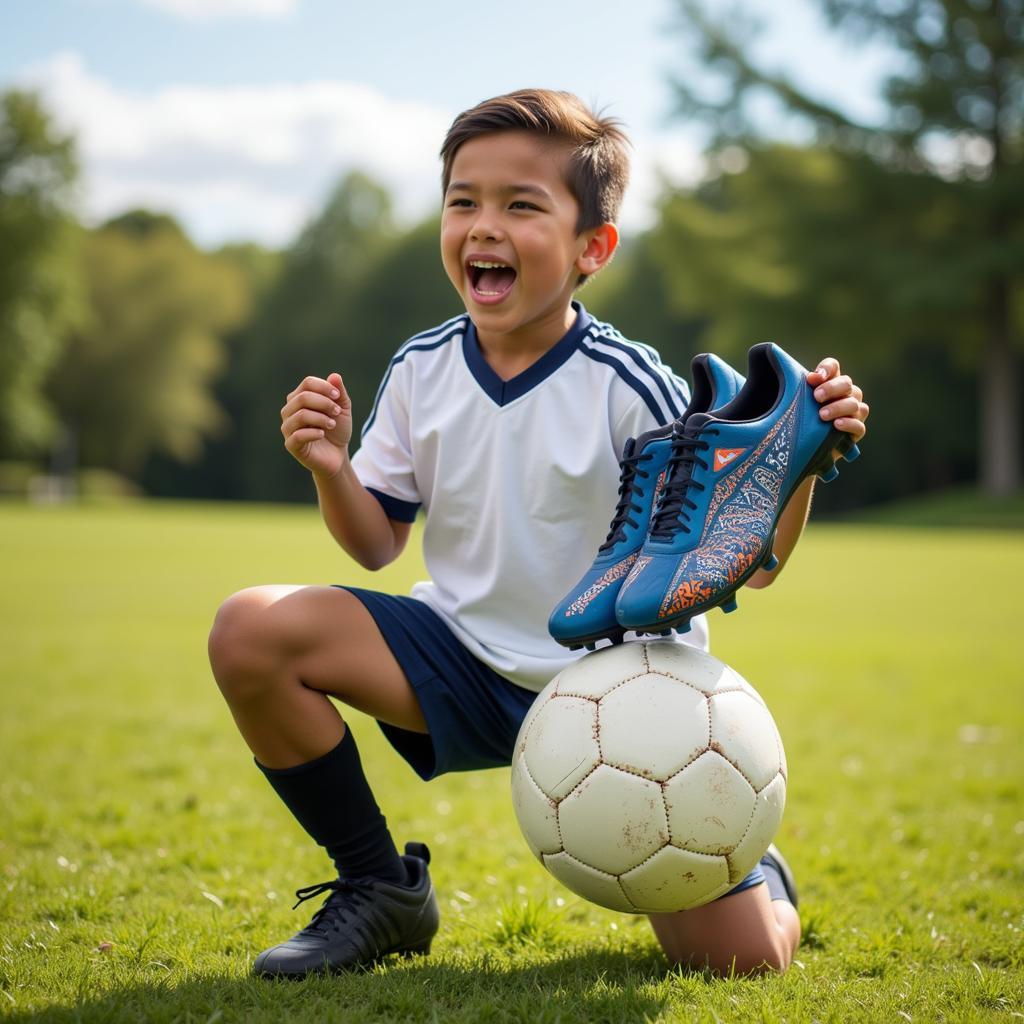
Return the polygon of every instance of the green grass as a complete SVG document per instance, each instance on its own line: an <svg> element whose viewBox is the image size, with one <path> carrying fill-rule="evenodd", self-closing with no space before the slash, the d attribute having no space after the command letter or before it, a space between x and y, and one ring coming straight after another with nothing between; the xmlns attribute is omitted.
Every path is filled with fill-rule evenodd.
<svg viewBox="0 0 1024 1024"><path fill-rule="evenodd" d="M783 977L722 980L667 969L645 921L588 906L559 886L530 856L512 817L505 770L418 782L365 719L353 719L368 772L397 837L428 841L444 920L431 958L387 964L372 973L286 984L256 982L247 973L254 953L306 923L309 905L291 912L291 889L330 877L326 859L293 823L256 770L208 673L204 638L217 604L234 589L258 582L354 582L402 591L423 571L415 554L375 577L355 569L329 542L313 510L142 503L52 510L0 504L0 989L0 1016L15 1021L644 1021L1007 1021L1024 1016L1024 678L1020 624L1024 534L842 525L812 527L778 585L742 596L738 615L712 617L714 650L751 680L771 705L788 747L791 781L780 842L798 874L806 932L796 965Z"/></svg>

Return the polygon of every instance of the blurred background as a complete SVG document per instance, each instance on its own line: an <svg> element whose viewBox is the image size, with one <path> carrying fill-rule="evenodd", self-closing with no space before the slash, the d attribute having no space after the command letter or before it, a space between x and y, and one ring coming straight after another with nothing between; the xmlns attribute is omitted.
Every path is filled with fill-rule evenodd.
<svg viewBox="0 0 1024 1024"><path fill-rule="evenodd" d="M869 456L817 500L825 516L899 505L924 522L934 509L952 509L972 522L1024 523L1020 357L1024 318L1024 0L636 0L486 5L264 0L18 0L0 5L0 494L47 502L120 495L249 501L312 501L312 484L281 446L278 411L286 394L305 374L344 373L361 423L392 353L407 336L462 311L438 261L439 145L453 116L485 97L525 85L568 89L624 122L634 143L634 171L618 257L579 297L593 313L655 347L684 376L694 353L712 349L742 367L748 346L772 338L808 363L833 353L862 385L872 408Z"/></svg>

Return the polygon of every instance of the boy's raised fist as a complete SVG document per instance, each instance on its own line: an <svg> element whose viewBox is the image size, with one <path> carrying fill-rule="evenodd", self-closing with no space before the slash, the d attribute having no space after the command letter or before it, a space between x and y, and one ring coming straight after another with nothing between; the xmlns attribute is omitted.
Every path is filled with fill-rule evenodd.
<svg viewBox="0 0 1024 1024"><path fill-rule="evenodd" d="M281 411L281 431L284 437L286 449L306 468L318 475L333 476L340 470L345 460L352 432L351 403L340 374L333 372L325 379L308 375L286 398L286 402Z"/></svg>

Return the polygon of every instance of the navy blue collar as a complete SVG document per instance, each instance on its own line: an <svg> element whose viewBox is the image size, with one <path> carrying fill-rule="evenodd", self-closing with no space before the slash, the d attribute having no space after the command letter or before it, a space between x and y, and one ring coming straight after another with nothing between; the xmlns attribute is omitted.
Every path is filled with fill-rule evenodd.
<svg viewBox="0 0 1024 1024"><path fill-rule="evenodd" d="M594 321L580 303L574 301L572 305L577 313L575 321L565 335L550 349L536 361L516 376L508 380L502 380L485 359L480 348L476 329L471 319L463 338L463 351L468 368L485 394L500 407L508 404L525 394L555 372L576 350L580 341Z"/></svg>

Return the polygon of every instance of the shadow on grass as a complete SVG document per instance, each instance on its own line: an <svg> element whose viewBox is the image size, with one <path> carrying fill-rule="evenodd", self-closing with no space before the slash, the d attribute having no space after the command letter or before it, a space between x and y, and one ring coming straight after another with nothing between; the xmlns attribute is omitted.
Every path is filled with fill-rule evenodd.
<svg viewBox="0 0 1024 1024"><path fill-rule="evenodd" d="M657 1020L676 986L702 987L708 982L704 975L673 972L658 952L601 950L573 952L539 963L518 965L512 957L484 955L471 963L454 963L443 960L392 961L373 972L344 974L291 982L221 976L141 983L82 997L73 1004L34 1011L7 1011L3 1019L12 1022L144 1021L148 1022L315 1021L320 1020L398 1022L408 1021L527 1022L531 1024L567 1024L574 1021L592 1023Z"/></svg>

